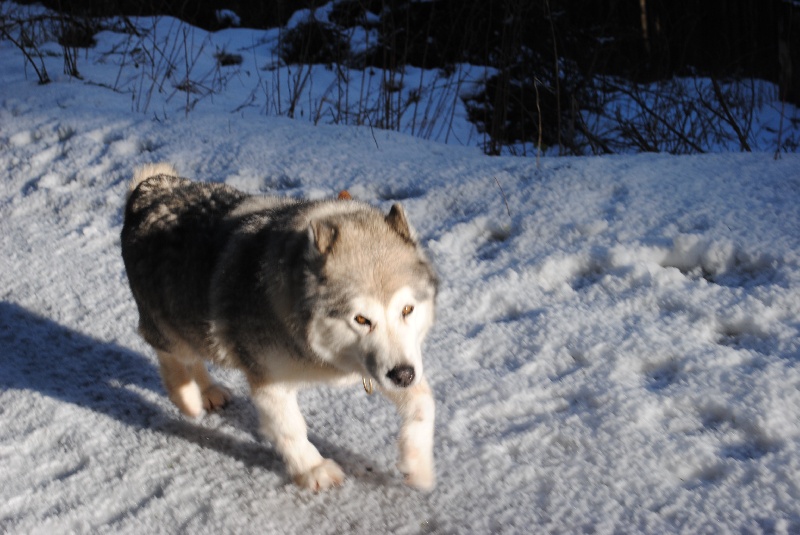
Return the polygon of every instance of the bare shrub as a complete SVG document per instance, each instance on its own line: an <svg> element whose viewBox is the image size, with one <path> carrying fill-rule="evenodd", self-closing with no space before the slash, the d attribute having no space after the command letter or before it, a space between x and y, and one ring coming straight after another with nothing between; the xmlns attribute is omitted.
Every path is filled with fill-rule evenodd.
<svg viewBox="0 0 800 535"><path fill-rule="evenodd" d="M280 49L281 57L286 64L329 64L346 62L348 58L349 45L344 39L339 29L333 26L315 20L311 20L287 31L283 34Z"/></svg>
<svg viewBox="0 0 800 535"><path fill-rule="evenodd" d="M35 71L40 86L46 84L51 81L45 65L43 53L39 50L39 44L47 40L50 32L50 17L44 15L32 14L13 4L3 3L0 7L2 11L0 15L0 37L8 40L21 51L28 65Z"/></svg>

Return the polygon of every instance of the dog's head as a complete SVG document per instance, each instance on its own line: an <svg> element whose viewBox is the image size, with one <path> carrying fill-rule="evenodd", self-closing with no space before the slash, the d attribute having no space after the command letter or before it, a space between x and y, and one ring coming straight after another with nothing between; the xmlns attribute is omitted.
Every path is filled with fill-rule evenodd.
<svg viewBox="0 0 800 535"><path fill-rule="evenodd" d="M434 271L419 247L401 206L395 203L387 216L358 203L349 203L354 209L310 221L309 230L309 247L317 272L309 290L314 292L308 335L309 343L316 353L328 363L345 371L357 373L374 380L385 389L405 388L418 383L423 374L422 343L433 322L437 281Z"/></svg>

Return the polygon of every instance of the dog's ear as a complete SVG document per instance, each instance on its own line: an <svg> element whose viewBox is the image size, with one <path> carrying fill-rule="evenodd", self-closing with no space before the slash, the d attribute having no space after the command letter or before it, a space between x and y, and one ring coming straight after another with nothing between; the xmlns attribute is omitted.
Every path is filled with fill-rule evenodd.
<svg viewBox="0 0 800 535"><path fill-rule="evenodd" d="M319 253L325 255L330 251L338 237L338 228L329 222L317 220L311 222L309 228L309 234L311 243L313 243Z"/></svg>
<svg viewBox="0 0 800 535"><path fill-rule="evenodd" d="M392 204L392 206L388 214L385 218L386 223L405 240L410 242L414 242L414 238L403 209L399 203Z"/></svg>

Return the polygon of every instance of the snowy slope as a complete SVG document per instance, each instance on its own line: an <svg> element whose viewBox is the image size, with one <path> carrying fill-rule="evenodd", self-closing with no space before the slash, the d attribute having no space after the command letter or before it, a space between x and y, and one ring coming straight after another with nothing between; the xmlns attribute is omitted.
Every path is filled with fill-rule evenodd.
<svg viewBox="0 0 800 535"><path fill-rule="evenodd" d="M487 158L476 149L447 146L369 128L321 126L231 110L208 99L188 114L161 94L156 115L131 112L131 95L67 78L42 87L25 75L19 52L0 41L0 332L0 533L122 532L355 533L478 533L671 532L800 533L800 156L749 154L542 159ZM257 436L256 417L240 375L219 369L213 373L236 391L231 407L196 421L181 417L162 392L153 354L135 333L136 313L118 252L122 202L127 182L136 164L168 159L186 176L222 181L249 191L320 198L348 188L353 196L384 207L401 199L442 276L438 321L426 346L426 367L437 398L437 488L428 496L404 487L394 466L397 419L389 403L358 388L309 390L300 397L314 443L343 466L349 477L344 487L316 495L292 487L271 447Z"/></svg>

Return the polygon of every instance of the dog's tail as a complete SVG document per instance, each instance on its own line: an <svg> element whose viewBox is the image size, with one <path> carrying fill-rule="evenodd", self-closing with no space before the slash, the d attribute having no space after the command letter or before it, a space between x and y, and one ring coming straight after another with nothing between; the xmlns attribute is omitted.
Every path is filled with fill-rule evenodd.
<svg viewBox="0 0 800 535"><path fill-rule="evenodd" d="M146 164L136 169L132 180L129 185L128 196L144 181L153 176L159 175L178 176L178 174L175 168L172 164L164 162L159 163L154 163Z"/></svg>

